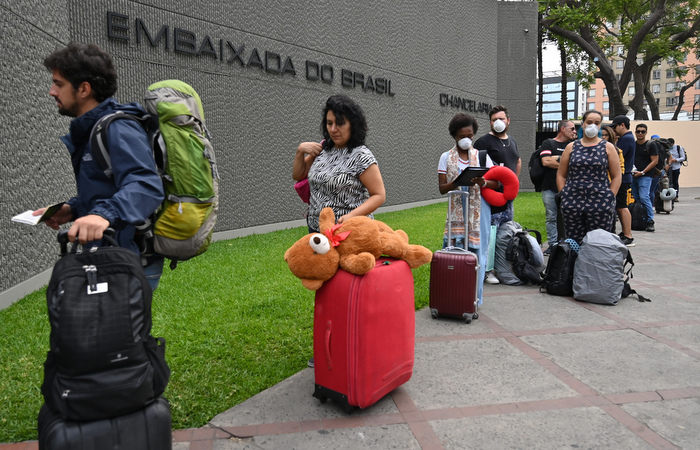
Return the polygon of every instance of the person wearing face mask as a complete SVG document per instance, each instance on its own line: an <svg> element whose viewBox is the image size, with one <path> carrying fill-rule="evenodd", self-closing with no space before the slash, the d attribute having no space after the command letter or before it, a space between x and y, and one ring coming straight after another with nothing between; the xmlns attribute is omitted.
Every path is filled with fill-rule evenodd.
<svg viewBox="0 0 700 450"><path fill-rule="evenodd" d="M479 149L486 150L495 165L503 165L510 169L519 177L522 163L515 140L508 133L510 120L507 108L499 105L492 108L489 113L491 129L489 133L479 138L474 145ZM486 283L498 285L499 281L493 271L493 264L495 253L495 238L497 229L500 224L513 220L514 215L513 202L509 201L501 208L492 208L491 225L491 236L492 240L489 253L489 265L486 276Z"/></svg>
<svg viewBox="0 0 700 450"><path fill-rule="evenodd" d="M455 179L465 168L477 166L490 167L494 165L487 152L475 150L472 140L478 129L477 121L473 116L463 113L457 113L450 121L448 129L456 144L451 149L441 155L438 166L438 175L439 191L443 195L450 191L460 189L464 190L468 189L468 217L465 217L465 210L460 196L453 196L451 205L452 217L447 217L448 222L452 218L452 234L453 242L448 242L447 220L444 232L443 247L454 246L467 249L477 254L479 263L479 274L477 278L478 292L478 304L482 305L483 295L483 285L488 253L490 226L490 206L483 199L481 195L481 187L488 187L494 189L499 188L500 182L493 180L486 180L482 177L476 177L471 180L472 186L456 186Z"/></svg>
<svg viewBox="0 0 700 450"><path fill-rule="evenodd" d="M599 137L602 113L594 110L584 112L582 123L583 137L569 144L562 155L557 174L557 186L560 192L561 206L564 225L565 237L572 239L581 244L587 232L596 229L602 229L612 232L615 215L616 195L621 183L621 174L620 163L617 151L613 144Z"/></svg>

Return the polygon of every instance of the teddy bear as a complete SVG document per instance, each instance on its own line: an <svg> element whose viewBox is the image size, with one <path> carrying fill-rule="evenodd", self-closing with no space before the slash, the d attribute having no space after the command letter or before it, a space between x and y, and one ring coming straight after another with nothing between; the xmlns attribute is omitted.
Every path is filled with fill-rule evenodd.
<svg viewBox="0 0 700 450"><path fill-rule="evenodd" d="M423 246L409 244L409 238L403 230L394 230L384 223L365 216L352 217L339 224L335 224L335 216L332 208L324 208L319 215L319 228L322 233L311 233L300 239L285 252L284 258L293 274L301 280L303 286L310 290L317 290L336 273L339 267L355 275L362 275L374 268L376 259L383 255L406 261L412 269L432 261L432 251Z"/></svg>

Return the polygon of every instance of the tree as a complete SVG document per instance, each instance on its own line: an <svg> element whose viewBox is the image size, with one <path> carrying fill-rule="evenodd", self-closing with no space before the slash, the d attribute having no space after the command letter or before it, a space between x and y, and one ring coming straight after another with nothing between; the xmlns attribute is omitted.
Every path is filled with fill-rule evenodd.
<svg viewBox="0 0 700 450"><path fill-rule="evenodd" d="M658 108L649 87L649 80L654 66L663 59L684 60L684 56L694 44L693 40L700 29L699 0L678 1L669 0L540 0L541 25L552 34L559 36L564 44L576 47L589 57L588 64L594 77L602 80L606 87L610 101L610 116L626 114L629 107L634 110L636 119L648 119L644 104L645 98L650 106L654 120L659 118ZM612 56L624 57L624 66L620 79L616 75L609 61ZM634 82L635 96L628 106L624 104L624 95L630 82ZM577 77L586 79L588 74L578 72Z"/></svg>

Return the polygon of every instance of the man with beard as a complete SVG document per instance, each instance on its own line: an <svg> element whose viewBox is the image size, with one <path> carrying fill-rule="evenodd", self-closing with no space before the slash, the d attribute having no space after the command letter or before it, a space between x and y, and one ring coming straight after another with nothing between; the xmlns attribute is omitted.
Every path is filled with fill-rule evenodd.
<svg viewBox="0 0 700 450"><path fill-rule="evenodd" d="M489 113L491 131L476 141L473 147L479 150L486 150L494 164L508 167L519 177L522 163L515 140L507 132L510 124L510 120L507 108L499 105L494 107ZM492 227L491 232L494 240L499 224L513 220L513 201L508 201L502 209L492 207L491 223ZM498 284L499 282L493 271L494 252L490 252L488 266L489 270L486 275L486 282L490 284Z"/></svg>
<svg viewBox="0 0 700 450"><path fill-rule="evenodd" d="M556 198L558 191L556 183L556 174L559 166L559 162L566 146L576 138L576 129L574 123L569 120L563 120L558 123L558 134L553 138L545 140L540 147L540 156L542 165L544 168L544 174L542 182L542 198L545 209L546 219L546 228L548 240L548 247L543 254L547 255L551 254L553 246L557 244L559 237L558 229L561 228L561 212L557 205Z"/></svg>
<svg viewBox="0 0 700 450"><path fill-rule="evenodd" d="M109 175L104 173L93 156L89 137L94 124L103 116L119 111L139 117L147 114L138 103L120 104L112 97L117 89L117 74L111 56L94 44L71 43L67 47L55 51L45 58L44 64L52 73L52 83L49 94L56 100L59 114L73 118L67 135L61 138L69 151L76 179L77 195L65 202L59 211L45 222L50 227L57 230L61 224L74 221L68 232L69 241L97 245L102 238L105 230L110 227L116 230L115 238L119 245L140 254L134 239L136 226L144 223L156 210L164 198L162 183L157 172L147 134L140 124L133 120L115 120L109 127L106 140L113 172ZM163 257L158 255L144 262L144 269L154 290L162 273ZM42 215L45 208L34 211L34 215Z"/></svg>

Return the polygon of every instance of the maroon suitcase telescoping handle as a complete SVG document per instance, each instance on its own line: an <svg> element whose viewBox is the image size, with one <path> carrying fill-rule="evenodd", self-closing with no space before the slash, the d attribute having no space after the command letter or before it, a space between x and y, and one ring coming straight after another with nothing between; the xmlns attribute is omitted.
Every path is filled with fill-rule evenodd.
<svg viewBox="0 0 700 450"><path fill-rule="evenodd" d="M326 325L325 340L325 349L327 365L329 370L333 369L331 353L330 348L330 344L332 329L332 322L329 320Z"/></svg>
<svg viewBox="0 0 700 450"><path fill-rule="evenodd" d="M448 242L446 250L461 250L466 251L467 241L467 231L468 224L467 224L469 213L469 192L465 190L453 190L448 192L448 214L447 218L448 226ZM463 215L465 224L465 249L452 245L452 197L456 195L462 195Z"/></svg>

